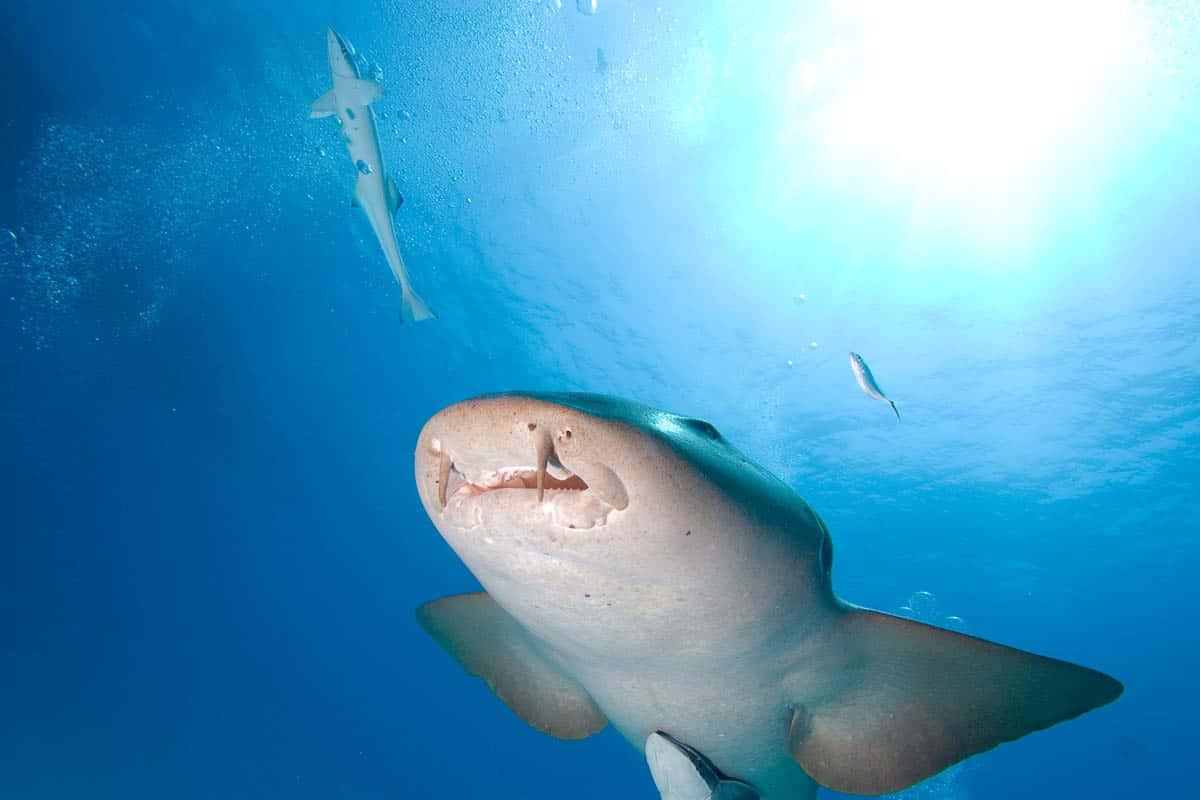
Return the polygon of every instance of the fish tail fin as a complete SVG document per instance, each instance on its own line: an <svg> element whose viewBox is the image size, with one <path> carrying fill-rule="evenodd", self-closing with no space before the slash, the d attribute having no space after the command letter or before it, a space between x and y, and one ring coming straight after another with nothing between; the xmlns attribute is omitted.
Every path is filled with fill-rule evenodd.
<svg viewBox="0 0 1200 800"><path fill-rule="evenodd" d="M437 316L423 300L415 292L406 289L403 293L399 315L402 323L410 323L437 318Z"/></svg>
<svg viewBox="0 0 1200 800"><path fill-rule="evenodd" d="M889 399L888 401L891 406L897 417L898 421L901 419L897 408L895 402Z"/></svg>

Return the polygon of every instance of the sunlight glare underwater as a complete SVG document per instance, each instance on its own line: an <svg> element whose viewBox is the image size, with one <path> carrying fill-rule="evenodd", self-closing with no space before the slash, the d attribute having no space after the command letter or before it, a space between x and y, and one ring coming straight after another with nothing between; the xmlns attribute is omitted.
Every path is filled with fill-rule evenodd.
<svg viewBox="0 0 1200 800"><path fill-rule="evenodd" d="M777 141L782 164L805 130L804 145L814 144L819 153L793 152L795 158L815 157L863 169L880 185L902 191L918 190L923 202L961 209L982 239L998 245L1022 235L1022 224L1054 178L1059 161L1070 160L1075 143L1103 136L1116 111L1113 101L1140 66L1145 35L1137 6L1124 0L915 0L905 3L842 0L834 16L845 34L832 45L783 66L779 102L786 109Z"/></svg>

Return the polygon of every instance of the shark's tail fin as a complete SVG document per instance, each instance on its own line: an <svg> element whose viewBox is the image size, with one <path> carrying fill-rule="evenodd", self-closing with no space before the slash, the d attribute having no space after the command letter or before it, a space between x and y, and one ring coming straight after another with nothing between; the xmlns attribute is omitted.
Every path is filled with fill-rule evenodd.
<svg viewBox="0 0 1200 800"><path fill-rule="evenodd" d="M437 316L421 298L414 292L406 289L403 294L399 314L402 323L410 323L437 318Z"/></svg>
<svg viewBox="0 0 1200 800"><path fill-rule="evenodd" d="M900 420L900 416L897 408L895 402L889 399L888 401L891 406L897 417L898 421Z"/></svg>

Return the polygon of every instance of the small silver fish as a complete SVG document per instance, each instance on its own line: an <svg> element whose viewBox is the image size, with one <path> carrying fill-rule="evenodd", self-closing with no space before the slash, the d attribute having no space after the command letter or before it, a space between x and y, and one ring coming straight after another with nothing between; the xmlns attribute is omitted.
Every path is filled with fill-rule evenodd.
<svg viewBox="0 0 1200 800"><path fill-rule="evenodd" d="M900 416L894 402L884 395L873 376L870 369L861 355L850 351L849 356L851 368L862 391L872 398L888 403L896 414L898 421Z"/></svg>

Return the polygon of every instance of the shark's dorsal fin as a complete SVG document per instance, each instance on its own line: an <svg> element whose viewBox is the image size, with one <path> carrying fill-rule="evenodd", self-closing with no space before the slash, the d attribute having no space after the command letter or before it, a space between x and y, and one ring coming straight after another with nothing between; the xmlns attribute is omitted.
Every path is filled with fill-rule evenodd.
<svg viewBox="0 0 1200 800"><path fill-rule="evenodd" d="M805 771L822 785L840 792L871 795L898 791L935 774L969 756L1078 715L1116 699L1124 689L1119 682L1100 672L885 614L858 609L846 611L831 633L831 651L841 663L837 687L808 699L796 697L789 735L789 749Z"/></svg>
<svg viewBox="0 0 1200 800"><path fill-rule="evenodd" d="M337 110L335 92L331 89L318 98L312 105L310 111L310 118L324 118L335 114Z"/></svg>
<svg viewBox="0 0 1200 800"><path fill-rule="evenodd" d="M403 203L403 198L394 181L390 173L385 176L384 186L390 215L394 215Z"/></svg>
<svg viewBox="0 0 1200 800"><path fill-rule="evenodd" d="M584 689L541 655L524 629L485 592L447 597L427 603L417 610L417 618L422 627L470 673L483 679L496 695L530 726L557 738L579 739L600 731L608 722Z"/></svg>
<svg viewBox="0 0 1200 800"><path fill-rule="evenodd" d="M366 106L378 100L383 94L383 86L376 81L368 79L344 79L344 85L342 85L344 92L342 96L345 102L357 105Z"/></svg>

